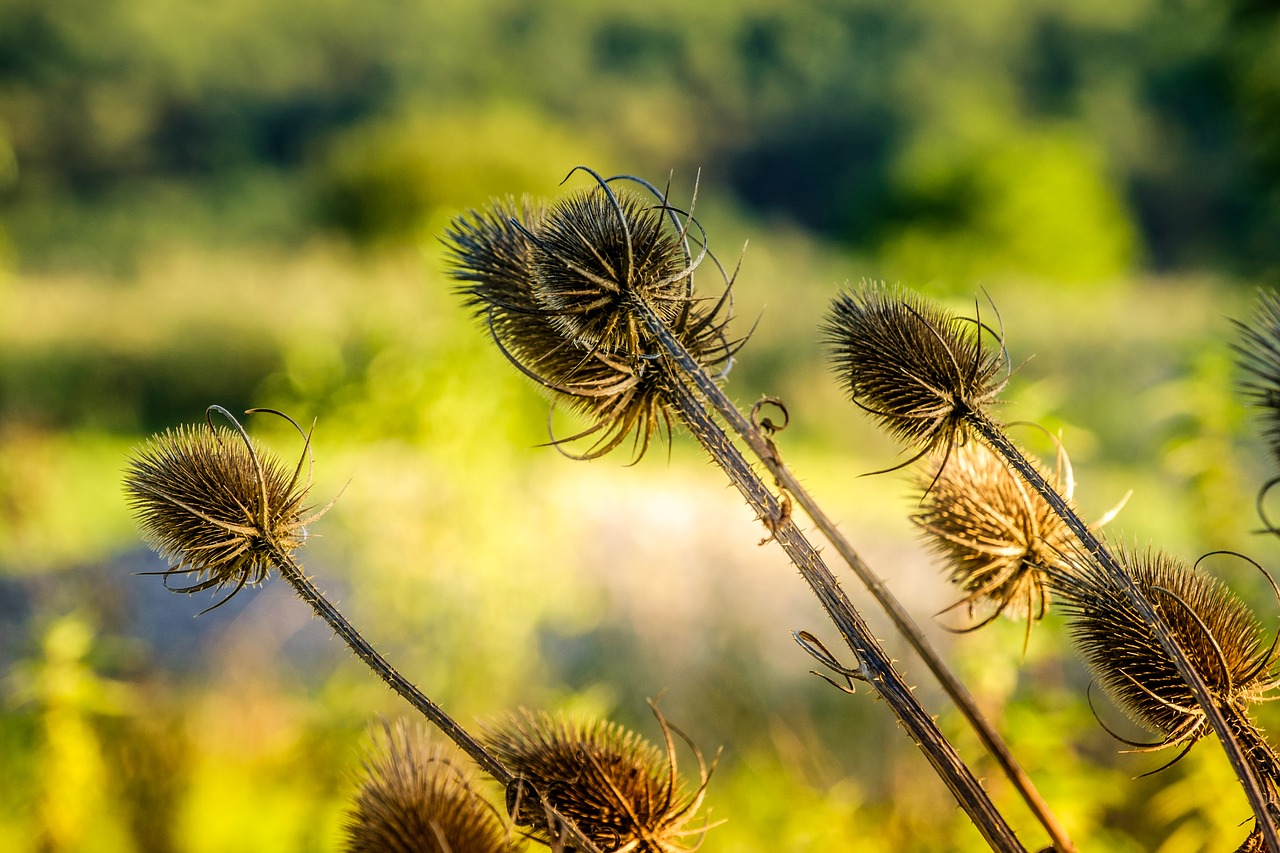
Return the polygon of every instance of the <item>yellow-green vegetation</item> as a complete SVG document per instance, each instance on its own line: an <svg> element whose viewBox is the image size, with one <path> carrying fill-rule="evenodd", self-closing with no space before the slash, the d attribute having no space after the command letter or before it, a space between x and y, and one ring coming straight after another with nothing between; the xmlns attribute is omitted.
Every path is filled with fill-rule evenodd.
<svg viewBox="0 0 1280 853"><path fill-rule="evenodd" d="M1095 519L1135 490L1113 530L1127 543L1157 543L1183 558L1234 547L1273 567L1280 550L1255 530L1254 496L1271 471L1237 393L1229 322L1278 271L1277 14L1259 4L800 2L594 4L573 0L351 4L292 0L195 5L164 0L0 1L0 850L96 853L335 851L370 725L409 712L277 583L244 592L221 609L193 618L217 599L169 597L147 573L168 568L142 546L119 485L129 452L156 431L201 421L207 405L276 407L314 429L314 504L336 504L309 528L299 559L373 645L461 721L494 720L518 706L607 715L655 740L646 697L709 755L725 750L708 788L706 852L980 850L984 843L870 690L848 697L813 676L789 632L831 633L782 555L756 544L768 534L683 435L630 468L622 457L575 464L548 446L548 397L506 363L452 291L438 234L454 215L500 196L550 195L575 164L642 175L685 203L702 168L695 212L728 267L749 240L735 288L736 333L760 319L725 386L740 405L780 395L793 421L776 439L785 458L953 663L1083 851L1226 850L1243 838L1248 809L1219 750L1200 744L1177 766L1143 779L1161 756L1127 755L1093 720L1086 672L1052 611L1021 652L1024 624L999 619L982 632L953 636L930 617L957 599L907 519L915 507L910 473L862 477L907 458L848 403L824 364L818 328L831 295L862 278L898 281L1003 330L1014 370L997 418L1042 425L1070 451L1081 516ZM1040 831L912 654L872 617L890 653L1029 845ZM1252 568L1223 560L1212 569L1274 625L1269 586ZM247 429L284 459L297 459L303 439L283 420L251 416ZM1052 465L1055 443L1035 428L1012 426L1015 439ZM1095 690L1096 715L1121 736L1146 740ZM570 413L553 410L556 436L582 427ZM1280 717L1263 705L1258 722L1275 733Z"/></svg>

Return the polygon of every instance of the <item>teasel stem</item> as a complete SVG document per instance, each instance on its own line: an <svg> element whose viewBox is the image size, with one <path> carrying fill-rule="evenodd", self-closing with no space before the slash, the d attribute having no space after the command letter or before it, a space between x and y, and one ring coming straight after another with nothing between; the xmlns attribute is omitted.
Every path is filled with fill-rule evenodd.
<svg viewBox="0 0 1280 853"><path fill-rule="evenodd" d="M712 377L695 360L648 305L637 299L637 310L676 366L693 382L699 393L740 437L780 485L798 503L887 614L897 630L914 649L971 726L1050 837L1057 852L1066 853L1076 850L1067 832L999 734L988 721L963 683L954 675L886 584L867 564L799 480L783 462L773 442L732 403ZM736 447L724 439L724 452L709 445L700 422L707 418L700 401L690 395L681 382L674 382L677 407L688 427L738 484L737 464L754 480L770 507L766 511L739 485L748 501L765 518L778 518L778 503L745 462L728 462L730 453L741 459ZM855 651L850 634L835 613L846 610L860 623L861 619L832 576L830 580L839 595L829 600L824 596L819 579L806 573L803 561L793 556L785 541L776 530L773 536L784 546ZM831 574L814 552L823 573ZM797 536L804 540L797 527L787 522ZM811 553L814 549L805 539L804 545Z"/></svg>
<svg viewBox="0 0 1280 853"><path fill-rule="evenodd" d="M1026 851L979 783L906 684L818 552L792 520L719 425L709 416L701 399L681 381L672 381L670 399L683 423L730 478L752 509L769 522L773 540L777 541L800 572L858 660L857 677L869 683L892 710L991 847L1000 851Z"/></svg>
<svg viewBox="0 0 1280 853"><path fill-rule="evenodd" d="M478 740L469 733L446 712L403 676L381 655L319 590L289 553L277 550L271 557L281 575L294 589L299 597L313 609L348 646L351 650L391 688L431 722L505 789L520 783L519 778L514 774ZM551 810L553 814L574 844L584 853L601 853L590 840L581 834L573 822Z"/></svg>
<svg viewBox="0 0 1280 853"><path fill-rule="evenodd" d="M1033 488L1039 493L1068 526L1086 551L1125 593L1181 674L1216 734L1257 818L1269 851L1280 853L1280 834L1276 833L1280 810L1273 796L1266 796L1259 781L1259 774L1242 746L1240 726L1233 727L1211 693L1207 685L1173 635L1167 623L1099 538L1005 434L999 425L981 411L968 407L962 414L964 423L997 453Z"/></svg>

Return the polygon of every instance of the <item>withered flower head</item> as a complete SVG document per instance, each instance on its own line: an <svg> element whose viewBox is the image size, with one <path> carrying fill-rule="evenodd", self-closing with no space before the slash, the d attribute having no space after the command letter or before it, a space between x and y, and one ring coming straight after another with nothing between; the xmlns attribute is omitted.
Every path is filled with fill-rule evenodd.
<svg viewBox="0 0 1280 853"><path fill-rule="evenodd" d="M214 405L208 412L221 414L232 424L231 428L206 424L175 427L151 438L129 461L124 484L126 497L140 525L144 539L174 566L162 573L167 584L172 575L185 575L194 580L190 585L170 588L185 593L233 587L221 604L245 586L259 584L269 576L274 554L288 553L302 545L306 536L305 526L318 516L305 517L303 504L310 486L310 469L303 478L304 461L309 460L309 438L297 465L291 469L253 440L226 410Z"/></svg>
<svg viewBox="0 0 1280 853"><path fill-rule="evenodd" d="M444 744L432 743L425 728L402 721L386 728L384 742L364 762L364 777L346 821L345 853L510 853L515 847L494 807L475 789L471 775Z"/></svg>
<svg viewBox="0 0 1280 853"><path fill-rule="evenodd" d="M952 448L965 433L965 418L990 406L1005 383L999 375L1004 364L1004 348L983 346L982 335L992 331L978 319L959 318L915 294L865 282L860 288L835 298L824 329L836 372L845 383L854 403L874 416L888 432L907 444L922 447L921 454L940 448Z"/></svg>
<svg viewBox="0 0 1280 853"><path fill-rule="evenodd" d="M693 291L693 272L709 252L690 253L690 217L671 208L661 192L639 181L655 197L653 203L611 185L615 179L599 179L595 187L567 195L548 208L531 202L498 201L488 210L456 218L444 236L460 291L506 357L518 368L552 393L553 399L584 415L592 424L585 432L552 441L556 444L590 436L594 439L580 458L595 458L608 453L634 434L633 456L640 459L656 431L671 431L668 406L670 371L657 341L638 314L638 299L651 309L702 367L713 370L727 366L740 343L726 339L725 328L729 318L729 279L723 296L708 304Z"/></svg>
<svg viewBox="0 0 1280 853"><path fill-rule="evenodd" d="M1092 672L1115 701L1136 722L1162 736L1158 743L1143 746L1155 749L1183 745L1179 758L1211 727L1177 667L1116 582L1096 565L1083 565L1055 588L1072 618L1071 631ZM1275 642L1266 642L1261 626L1252 611L1221 582L1159 551L1133 552L1118 548L1114 555L1170 627L1172 634L1234 726L1249 728L1247 709L1275 686Z"/></svg>
<svg viewBox="0 0 1280 853"><path fill-rule="evenodd" d="M981 443L968 442L947 458L939 458L931 471L919 477L920 503L911 520L926 533L929 543L947 562L950 579L968 594L946 610L962 606L991 610L990 615L973 627L984 625L1003 613L1028 620L1028 624L1043 617L1050 600L1048 570L1070 571L1073 537L1069 529L1047 502L1008 467L1002 458ZM1064 454L1057 476L1046 473L1046 479L1070 501L1073 483Z"/></svg>
<svg viewBox="0 0 1280 853"><path fill-rule="evenodd" d="M701 776L697 789L689 793L678 775L672 729L655 709L665 740L665 753L619 725L598 720L578 721L525 710L511 716L487 732L487 745L521 780L508 793L508 805L518 823L530 827L532 836L550 844L555 834L536 798L524 792L520 785L527 785L559 813L573 822L603 853L630 851L637 853L676 853L690 849L682 844L685 837L702 834L707 828L685 829L702 804L710 772L695 748Z"/></svg>
<svg viewBox="0 0 1280 853"><path fill-rule="evenodd" d="M1238 356L1238 362L1245 375L1240 387L1250 402L1259 408L1262 433L1274 461L1280 464L1280 296L1270 290L1259 292L1252 319L1249 323L1235 321L1241 337L1234 347Z"/></svg>

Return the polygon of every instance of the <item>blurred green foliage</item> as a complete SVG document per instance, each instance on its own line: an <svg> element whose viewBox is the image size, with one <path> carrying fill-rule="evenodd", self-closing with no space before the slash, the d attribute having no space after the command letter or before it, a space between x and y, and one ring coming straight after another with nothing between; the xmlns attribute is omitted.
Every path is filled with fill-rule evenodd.
<svg viewBox="0 0 1280 853"><path fill-rule="evenodd" d="M0 673L0 849L55 851L333 851L366 724L405 710L281 589L252 590L213 614L131 573L165 568L142 550L117 485L127 449L160 428L199 420L206 405L273 405L316 427L316 504L338 497L302 555L318 581L403 671L466 722L523 704L607 713L653 737L643 698L665 692L663 711L709 753L723 745L705 851L980 850L981 842L878 703L837 693L809 675L787 632L822 622L781 556L757 547L761 529L683 438L638 464L572 464L547 447L546 401L501 358L449 291L436 235L451 216L494 195L550 194L575 164L642 175L687 200L702 168L697 211L725 263L750 239L735 290L742 331L761 318L728 383L737 400L784 395L795 424L778 438L784 454L923 622L953 600L910 533L903 479L858 476L900 461L894 448L849 407L822 367L816 327L835 288L859 277L902 279L969 313L982 286L999 312L1015 367L1002 416L1059 432L1077 467L1077 503L1095 519L1133 487L1117 536L1164 544L1182 557L1230 546L1274 562L1275 545L1250 536L1253 494L1266 469L1232 385L1226 316L1244 316L1250 283L1275 281L1280 263L1280 14L1266 2L1041 2L657 2L627 6L568 0L349 4L342 1L0 0ZM1151 757L1124 756L1090 716L1084 675L1052 618L1020 658L1022 626L1009 623L959 638L932 629L1084 849L1188 851L1237 843L1243 810L1220 754L1205 744L1172 770L1135 782ZM930 684L919 690L1029 842L1038 832ZM302 451L296 433L252 418L249 426L286 458ZM1214 566L1264 609L1268 589L1249 569ZM1053 443L1029 429L1018 437L1050 458Z"/></svg>

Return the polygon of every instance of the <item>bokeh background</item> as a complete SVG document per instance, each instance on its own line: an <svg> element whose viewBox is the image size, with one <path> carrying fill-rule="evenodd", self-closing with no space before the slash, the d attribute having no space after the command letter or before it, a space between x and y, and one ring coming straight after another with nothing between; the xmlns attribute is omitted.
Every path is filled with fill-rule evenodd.
<svg viewBox="0 0 1280 853"><path fill-rule="evenodd" d="M825 365L818 330L829 298L861 278L901 282L959 309L999 307L1015 369L1000 416L1059 430L1075 464L1078 504L1096 518L1133 488L1114 535L1186 558L1229 547L1276 566L1276 544L1256 534L1255 495L1272 470L1234 387L1231 317L1247 317L1255 289L1280 282L1280 14L1263 0L1102 0L947 3L832 0L594 3L581 0L214 0L0 0L0 850L114 853L333 851L370 725L407 711L277 582L196 618L213 600L165 593L120 494L124 459L151 432L200 419L207 404L274 406L316 426L316 504L340 495L301 554L317 582L402 670L463 721L491 719L517 706L607 715L657 738L646 696L720 764L711 782L708 851L978 850L984 846L885 709L865 691L847 697L813 676L790 630L830 634L808 592L722 477L683 436L629 467L625 455L578 464L545 447L548 401L486 341L452 292L438 236L452 217L499 194L554 194L573 165L641 175L688 199L700 173L697 210L717 253L732 264L748 242L737 287L738 330L759 322L726 387L744 406L766 393L785 398L794 422L778 439L784 455L945 651L1085 850L1234 850L1249 812L1215 744L1202 744L1174 768L1139 779L1168 756L1130 755L1093 720L1086 674L1052 615L1022 648L1022 624L1002 621L977 634L948 634L931 616L956 599L912 530L909 475L862 476L903 458L845 400ZM1031 846L1043 837L905 647L884 628L885 643ZM1238 560L1211 564L1275 626L1276 605L1259 573ZM267 418L250 427L286 459L302 452L296 434ZM1115 731L1142 738L1096 691L1096 713ZM1039 432L1021 427L1018 438L1047 454Z"/></svg>

